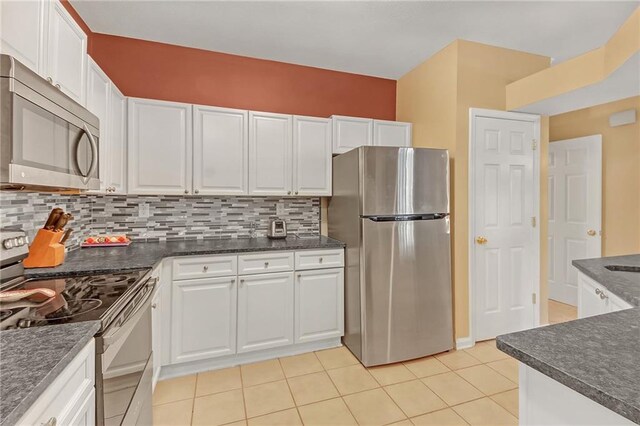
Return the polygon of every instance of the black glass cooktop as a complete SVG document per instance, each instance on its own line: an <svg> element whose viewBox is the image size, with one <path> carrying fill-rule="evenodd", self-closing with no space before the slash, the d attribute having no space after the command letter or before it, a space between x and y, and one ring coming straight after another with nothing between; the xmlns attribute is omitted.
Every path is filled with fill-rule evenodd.
<svg viewBox="0 0 640 426"><path fill-rule="evenodd" d="M53 289L56 293L54 297L46 299L25 299L14 302L0 304L0 330L93 320L102 320L103 324L119 312L129 299L134 296L148 269L118 274L54 278L43 280L25 280L6 290L15 290L41 288Z"/></svg>

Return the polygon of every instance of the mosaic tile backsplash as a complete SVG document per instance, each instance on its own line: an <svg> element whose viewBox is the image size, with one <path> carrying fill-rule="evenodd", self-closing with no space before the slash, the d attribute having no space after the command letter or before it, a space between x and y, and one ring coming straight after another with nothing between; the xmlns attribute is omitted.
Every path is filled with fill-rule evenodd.
<svg viewBox="0 0 640 426"><path fill-rule="evenodd" d="M67 246L75 249L88 235L126 233L131 239L158 241L182 239L225 238L243 238L252 236L252 228L255 236L265 236L271 219L277 217L286 220L289 233L320 233L320 198L236 197L208 197L109 195L67 195L40 193L0 192L0 227L22 227L31 239L43 225L52 208L59 207L73 214L74 218L69 226L74 230Z"/></svg>

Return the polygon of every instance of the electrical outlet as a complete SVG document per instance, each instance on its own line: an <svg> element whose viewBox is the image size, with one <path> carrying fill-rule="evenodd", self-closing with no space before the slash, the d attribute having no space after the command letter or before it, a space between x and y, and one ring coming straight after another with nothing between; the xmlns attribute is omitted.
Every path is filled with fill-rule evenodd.
<svg viewBox="0 0 640 426"><path fill-rule="evenodd" d="M150 216L150 212L149 205L148 203L140 203L139 206L139 217L142 218L147 218Z"/></svg>
<svg viewBox="0 0 640 426"><path fill-rule="evenodd" d="M280 216L284 215L285 210L284 209L284 203L280 202L276 203L276 216L280 217Z"/></svg>

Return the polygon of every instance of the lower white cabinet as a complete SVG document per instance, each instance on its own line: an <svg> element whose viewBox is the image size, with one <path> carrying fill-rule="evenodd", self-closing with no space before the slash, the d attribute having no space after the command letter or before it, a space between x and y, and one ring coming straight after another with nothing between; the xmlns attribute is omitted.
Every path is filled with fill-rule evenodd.
<svg viewBox="0 0 640 426"><path fill-rule="evenodd" d="M240 282L238 293L238 353L265 349L292 344L294 340L294 299L293 276L292 272L239 276Z"/></svg>
<svg viewBox="0 0 640 426"><path fill-rule="evenodd" d="M616 311L631 308L632 306L609 291L603 286L598 283L581 272L578 272L578 318L582 318Z"/></svg>
<svg viewBox="0 0 640 426"><path fill-rule="evenodd" d="M153 378L153 387L154 389L160 374L162 363L162 311L162 293L159 288L154 295L151 306L152 308L151 312L152 322L152 346Z"/></svg>
<svg viewBox="0 0 640 426"><path fill-rule="evenodd" d="M205 359L235 353L236 331L236 301L237 295L236 276L225 277L183 280L173 282L172 301L172 333L171 360L175 363Z"/></svg>
<svg viewBox="0 0 640 426"><path fill-rule="evenodd" d="M344 275L343 268L306 270L296 273L295 290L295 342L300 343L342 336L344 328L344 308L343 304L344 292Z"/></svg>

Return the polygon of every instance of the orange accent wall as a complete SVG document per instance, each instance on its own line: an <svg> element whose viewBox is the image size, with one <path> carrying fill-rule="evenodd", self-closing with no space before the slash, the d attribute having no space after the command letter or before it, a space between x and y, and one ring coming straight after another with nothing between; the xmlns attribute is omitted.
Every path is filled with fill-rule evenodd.
<svg viewBox="0 0 640 426"><path fill-rule="evenodd" d="M395 120L396 81L392 80L246 57L98 33L92 33L90 55L126 96L139 97L253 110L326 117L335 114Z"/></svg>

